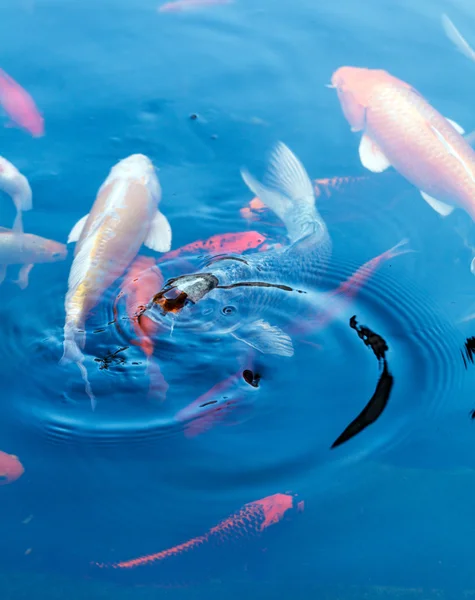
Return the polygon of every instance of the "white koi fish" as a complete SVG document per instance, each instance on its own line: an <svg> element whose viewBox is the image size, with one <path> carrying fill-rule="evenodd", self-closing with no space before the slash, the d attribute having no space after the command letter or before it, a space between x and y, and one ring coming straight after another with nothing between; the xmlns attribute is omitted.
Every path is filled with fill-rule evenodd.
<svg viewBox="0 0 475 600"><path fill-rule="evenodd" d="M142 244L158 252L167 252L171 246L171 228L166 217L157 209L161 196L161 188L153 164L145 155L135 154L123 159L113 167L99 191L91 212L80 220L73 228L67 242L77 242L74 261L71 267L65 304L66 317L64 331L64 353L60 364L76 363L79 368L94 410L95 402L84 365L84 356L81 350L85 344L85 323L88 313L99 301L104 292L123 274L138 252Z"/></svg>
<svg viewBox="0 0 475 600"><path fill-rule="evenodd" d="M23 232L22 217L22 211L28 211L32 209L32 192L27 178L19 172L19 171L13 164L3 157L0 156L0 190L4 192L10 196L16 208L17 212L16 218L13 226L13 230L19 232Z"/></svg>

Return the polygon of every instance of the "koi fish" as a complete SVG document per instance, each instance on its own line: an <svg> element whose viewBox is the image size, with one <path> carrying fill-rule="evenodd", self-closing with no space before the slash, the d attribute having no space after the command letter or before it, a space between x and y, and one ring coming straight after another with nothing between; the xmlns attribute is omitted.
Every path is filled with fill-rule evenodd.
<svg viewBox="0 0 475 600"><path fill-rule="evenodd" d="M229 4L233 2L233 0L173 0L162 5L158 8L158 12L181 12L196 9L203 8L208 6Z"/></svg>
<svg viewBox="0 0 475 600"><path fill-rule="evenodd" d="M167 252L171 245L171 229L167 219L158 209L161 196L161 189L153 164L145 155L135 154L123 159L113 167L99 191L91 212L79 220L71 231L67 242L77 242L74 259L68 281L68 290L65 301L66 320L64 330L64 353L60 364L77 363L94 410L95 401L84 364L84 356L81 350L85 344L85 322L88 314L111 284L123 274L138 252L142 244L158 252Z"/></svg>
<svg viewBox="0 0 475 600"><path fill-rule="evenodd" d="M147 303L151 293L163 284L163 276L153 257L138 256L128 270L117 299L124 295L126 299L126 312L132 323L137 338L130 340L133 345L139 346L147 358L147 369L150 380L150 392L161 400L165 399L168 386L158 364L153 359L154 346L153 339L157 334L160 327L145 315L137 318L141 308Z"/></svg>
<svg viewBox="0 0 475 600"><path fill-rule="evenodd" d="M392 166L411 183L417 187L425 201L442 216L449 216L456 206L463 209L475 220L475 152L463 137L464 130L455 122L444 117L425 100L423 96L410 85L385 71L345 66L334 72L330 85L336 89L343 113L354 132L362 132L359 154L363 166L373 172L381 172Z"/></svg>
<svg viewBox="0 0 475 600"><path fill-rule="evenodd" d="M307 283L314 284L323 273L331 252L331 242L326 225L317 210L312 185L302 164L286 145L279 143L273 152L265 181L261 184L246 171L242 172L243 180L284 222L291 245L245 256L225 256L211 261L200 272L177 277L169 281L161 291L153 297L145 309L153 320L172 323L174 327L183 327L199 332L223 335L227 334L263 353L290 357L294 352L291 339L282 329L270 323L269 318L273 319L272 310L282 311L282 306L288 297L293 306L286 308L286 315L299 314L301 307L299 300L304 298L302 290L292 287Z"/></svg>
<svg viewBox="0 0 475 600"><path fill-rule="evenodd" d="M344 176L342 177L324 178L314 180L315 197L318 198L323 195L329 198L335 192L345 191L350 187L369 181L371 177L365 176ZM241 216L247 220L254 220L268 210L264 203L257 197L254 197L247 206L240 209Z"/></svg>
<svg viewBox="0 0 475 600"><path fill-rule="evenodd" d="M188 255L198 254L200 252L209 254L226 253L244 253L246 250L257 249L263 250L268 249L265 236L257 231L248 231L246 232L228 233L215 235L205 240L198 240L169 252L158 259L159 263L168 260Z"/></svg>
<svg viewBox="0 0 475 600"><path fill-rule="evenodd" d="M297 501L296 495L288 493L278 493L246 504L238 511L216 525L203 535L196 537L174 547L151 554L114 563L105 563L93 562L92 565L101 569L110 569L126 571L137 570L152 566L156 566L173 557L194 557L202 548L209 548L222 552L226 546L240 544L246 539L259 538L269 528L277 524L287 517L304 510L304 501Z"/></svg>
<svg viewBox="0 0 475 600"><path fill-rule="evenodd" d="M21 289L25 289L28 285L28 280L29 274L35 264L44 263L55 262L66 259L67 253L67 245L31 234L26 234L0 227L0 284L4 281L8 265L23 265L20 270L18 280L14 281Z"/></svg>
<svg viewBox="0 0 475 600"><path fill-rule="evenodd" d="M5 485L13 482L20 478L24 472L24 468L22 464L17 456L8 454L0 450L0 485Z"/></svg>
<svg viewBox="0 0 475 600"><path fill-rule="evenodd" d="M10 196L16 208L17 212L16 218L13 226L13 230L19 232L23 232L22 217L22 211L28 211L32 209L32 192L27 178L19 172L17 168L10 162L6 159L0 156L0 190L4 192Z"/></svg>
<svg viewBox="0 0 475 600"><path fill-rule="evenodd" d="M11 119L12 123L28 131L34 137L39 137L44 135L44 120L37 108L31 96L15 81L4 71L0 68L0 104Z"/></svg>

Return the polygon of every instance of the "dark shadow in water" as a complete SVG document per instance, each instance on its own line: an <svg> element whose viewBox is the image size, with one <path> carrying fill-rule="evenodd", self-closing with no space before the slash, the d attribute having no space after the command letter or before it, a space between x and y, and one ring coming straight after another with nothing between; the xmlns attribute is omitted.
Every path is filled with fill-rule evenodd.
<svg viewBox="0 0 475 600"><path fill-rule="evenodd" d="M393 385L394 379L389 370L385 354L388 349L388 346L383 338L368 328L363 326L358 326L355 315L349 321L350 328L354 329L367 346L371 347L376 357L383 365L383 369L379 379L374 393L368 403L363 410L348 426L332 445L332 449L344 443L352 438L378 419L387 405Z"/></svg>

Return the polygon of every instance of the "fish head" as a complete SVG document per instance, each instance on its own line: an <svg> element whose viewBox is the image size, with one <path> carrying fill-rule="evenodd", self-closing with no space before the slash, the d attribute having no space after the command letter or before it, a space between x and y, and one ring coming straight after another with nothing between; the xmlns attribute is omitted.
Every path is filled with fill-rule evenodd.
<svg viewBox="0 0 475 600"><path fill-rule="evenodd" d="M151 160L146 156L142 154L133 154L121 160L115 165L112 168L104 186L114 180L119 179L125 179L129 181L136 181L148 188L158 202L161 197L161 189L155 168Z"/></svg>
<svg viewBox="0 0 475 600"><path fill-rule="evenodd" d="M35 236L31 239L30 243L38 262L54 262L64 260L67 256L67 245L48 239Z"/></svg>
<svg viewBox="0 0 475 600"><path fill-rule="evenodd" d="M242 290L222 289L218 287L219 281L217 277L210 273L197 273L186 275L169 280L162 290L154 296L146 309L150 318L155 321L163 323L163 318L172 318L173 327L180 327L197 332L228 333L239 327L243 317L242 306Z"/></svg>
<svg viewBox="0 0 475 600"><path fill-rule="evenodd" d="M360 131L364 129L365 125L365 111L370 105L372 95L376 86L395 80L390 74L383 70L346 66L338 68L333 74L330 87L335 88L345 117L350 124L353 131Z"/></svg>

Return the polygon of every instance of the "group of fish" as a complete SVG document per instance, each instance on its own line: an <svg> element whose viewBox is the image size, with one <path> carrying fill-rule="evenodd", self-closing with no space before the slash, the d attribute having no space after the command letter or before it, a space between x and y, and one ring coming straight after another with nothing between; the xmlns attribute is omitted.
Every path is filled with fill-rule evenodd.
<svg viewBox="0 0 475 600"><path fill-rule="evenodd" d="M285 226L286 240L279 244L256 231L223 234L171 251L172 228L160 209L161 187L151 159L136 153L116 163L100 188L90 212L74 225L67 241L76 244L65 299L64 352L61 362L78 365L94 409L96 402L84 363L87 316L113 284L123 278L117 299L125 297L128 317L132 321L139 345L149 360L163 332L181 326L202 332L226 333L249 349L243 365L235 375L219 383L176 416L180 420L192 422L203 404L242 377L253 386L258 384L251 365L256 352L290 358L294 352L294 337L324 326L342 306L336 300L350 301L382 262L407 251L401 243L359 268L354 275L329 294L324 313L316 309L305 315L304 325L282 328L263 317L269 307L287 297L296 298L296 312L302 308L297 299L323 276L332 254L329 231L316 206L316 197L345 183L345 179L311 181L300 159L281 141L273 149L264 179L260 181L244 168L240 175L255 197L240 213L249 221L269 208ZM344 115L352 131L360 134L359 157L363 167L377 174L391 167L419 190L423 199L443 218L459 207L475 221L475 153L460 126L439 113L414 87L383 70L345 66L335 70L328 87L335 89ZM23 232L22 212L32 209L32 193L27 179L7 159L0 158L0 189L11 197L17 212L12 229L0 229L0 281L4 279L7 265L21 264L18 284L24 290L33 264L66 259L66 245ZM251 503L202 536L168 550L112 564L95 563L96 567L124 570L140 568L191 551L209 542L219 545L250 530L258 534L279 521L292 509L304 507L292 494L276 494ZM14 124L36 136L44 133L43 120L29 95L5 73L0 70L0 103ZM164 282L159 265L164 260L207 253L211 258L199 272L188 272ZM22 475L23 468L17 457L0 453L0 483L9 483ZM446 16L442 18L444 30L460 51L475 61L475 53ZM243 293L262 301L247 304L263 307L263 314L252 313L234 301ZM138 255L142 246L162 254L159 259ZM161 377L160 371L149 370L150 378ZM167 384L161 378L160 393L164 396Z"/></svg>

